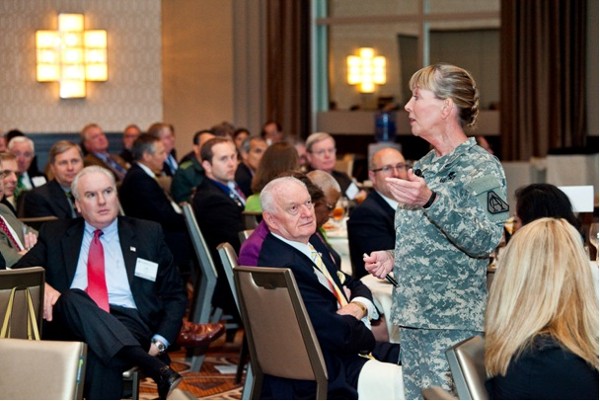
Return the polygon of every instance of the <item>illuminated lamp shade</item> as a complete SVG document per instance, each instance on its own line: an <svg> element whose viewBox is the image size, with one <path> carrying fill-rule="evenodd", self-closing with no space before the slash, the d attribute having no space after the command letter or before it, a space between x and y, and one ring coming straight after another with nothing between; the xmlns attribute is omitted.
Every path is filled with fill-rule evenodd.
<svg viewBox="0 0 600 401"><path fill-rule="evenodd" d="M93 30L85 31L84 26L84 15L61 13L58 17L58 31L41 30L36 32L37 59L36 72L36 79L40 82L59 82L59 92L60 98L82 98L86 96L86 81L104 81L108 80L107 55L107 32L103 30Z"/></svg>
<svg viewBox="0 0 600 401"><path fill-rule="evenodd" d="M364 93L373 93L375 90L375 85L381 85L386 83L386 61L384 56L374 56L374 50L371 48L360 48L357 55L351 55L347 57L347 82L351 85L358 85L359 92Z"/></svg>

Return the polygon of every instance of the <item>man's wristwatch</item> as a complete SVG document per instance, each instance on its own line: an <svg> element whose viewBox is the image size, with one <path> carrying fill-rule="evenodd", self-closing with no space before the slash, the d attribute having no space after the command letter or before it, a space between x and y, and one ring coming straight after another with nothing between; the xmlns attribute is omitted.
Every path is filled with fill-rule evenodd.
<svg viewBox="0 0 600 401"><path fill-rule="evenodd" d="M156 339L152 339L152 344L154 344L157 348L160 354L164 353L166 350L166 346L160 341Z"/></svg>

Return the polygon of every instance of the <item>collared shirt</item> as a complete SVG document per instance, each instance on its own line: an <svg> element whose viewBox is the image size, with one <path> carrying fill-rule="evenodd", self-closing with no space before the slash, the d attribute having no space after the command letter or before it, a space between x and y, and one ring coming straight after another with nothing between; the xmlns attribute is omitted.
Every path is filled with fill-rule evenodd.
<svg viewBox="0 0 600 401"><path fill-rule="evenodd" d="M233 191L229 186L227 183L227 185L215 180L211 179L209 180L226 194L239 206L243 208L245 204L245 200L242 200L240 196Z"/></svg>
<svg viewBox="0 0 600 401"><path fill-rule="evenodd" d="M173 156L172 154L169 154L166 159L165 161L171 171L172 175L173 173L174 175L178 168L178 164L176 160Z"/></svg>
<svg viewBox="0 0 600 401"><path fill-rule="evenodd" d="M371 320L379 319L379 315L372 301L367 298L358 296L360 297L354 297L349 301L359 302L367 308L367 315L362 320L367 327L371 328L370 321ZM313 259L311 253L312 253L307 242L306 244L301 242L289 240L271 231L272 235L301 252L301 253L305 255L312 261ZM328 289L330 289L327 279L323 273L318 268L312 267L320 283Z"/></svg>
<svg viewBox="0 0 600 401"><path fill-rule="evenodd" d="M396 210L398 206L398 202L391 198L389 198L378 191L376 191L382 198L384 200L388 203L393 210Z"/></svg>
<svg viewBox="0 0 600 401"><path fill-rule="evenodd" d="M105 274L109 300L109 304L136 309L128 278L120 243L118 228L118 219L115 219L111 224L103 229L103 233L100 237L104 252L105 268ZM87 265L90 245L94 235L95 228L85 221L84 233L75 275L70 288L77 288L85 291L88 283L87 276Z"/></svg>

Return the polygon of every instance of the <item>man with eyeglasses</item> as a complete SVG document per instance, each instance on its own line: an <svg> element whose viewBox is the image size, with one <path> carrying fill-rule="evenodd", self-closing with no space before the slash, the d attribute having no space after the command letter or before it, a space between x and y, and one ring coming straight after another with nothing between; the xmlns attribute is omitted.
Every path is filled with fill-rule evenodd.
<svg viewBox="0 0 600 401"><path fill-rule="evenodd" d="M388 147L374 153L369 163L369 177L373 184L373 189L365 200L356 208L352 212L347 222L348 236L353 275L356 279L366 275L363 259L363 253L369 254L373 251L381 249L392 249L395 244L395 236L394 221L395 211L398 204L391 194L385 178L390 177L406 179L408 167L402 154L394 148ZM385 244L389 248L382 248Z"/></svg>

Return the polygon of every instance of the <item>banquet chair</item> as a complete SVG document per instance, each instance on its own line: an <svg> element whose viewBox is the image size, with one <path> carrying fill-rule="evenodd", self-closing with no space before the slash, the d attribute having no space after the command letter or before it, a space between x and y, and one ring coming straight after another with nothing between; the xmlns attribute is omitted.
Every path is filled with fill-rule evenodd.
<svg viewBox="0 0 600 401"><path fill-rule="evenodd" d="M489 399L487 391L485 387L486 375L484 363L484 339L480 336L473 336L454 345L445 351L458 395L459 399L468 400L482 400Z"/></svg>
<svg viewBox="0 0 600 401"><path fill-rule="evenodd" d="M2 374L0 378L0 393L2 399L60 399L67 400L82 399L87 351L87 345L81 342L73 341L33 341L9 338L11 339L0 339L0 366L2 366Z"/></svg>
<svg viewBox="0 0 600 401"><path fill-rule="evenodd" d="M27 325L28 311L24 288L28 288L32 298L38 328L41 337L43 311L43 307L45 280L45 270L41 267L29 267L25 268L8 270L0 270L0 322L3 322L6 315L10 295L12 288L17 287L14 300L10 325L11 330L10 337L14 338L27 339Z"/></svg>
<svg viewBox="0 0 600 401"><path fill-rule="evenodd" d="M23 223L33 228L38 231L39 231L42 225L47 222L57 220L59 219L55 216L44 216L40 217L20 217L19 220Z"/></svg>
<svg viewBox="0 0 600 401"><path fill-rule="evenodd" d="M257 227L262 217L261 213L243 211L242 213L244 226L247 229L253 229Z"/></svg>
<svg viewBox="0 0 600 401"><path fill-rule="evenodd" d="M190 313L189 321L193 323L218 323L223 317L223 311L219 308L213 307L212 300L216 285L218 274L211 255L197 222L192 206L188 203L184 203L182 206L187 228L200 266L200 273L198 276L198 285L195 285L195 290ZM199 371L204 359L204 353L202 349L193 350L193 354L190 369L195 372Z"/></svg>
<svg viewBox="0 0 600 401"><path fill-rule="evenodd" d="M316 381L316 399L323 399L327 397L328 376L322 352L292 272L289 268L272 268L239 266L234 268L235 282L251 358L251 364L254 375L251 398L256 399L260 397L264 374L290 379L307 380Z"/></svg>
<svg viewBox="0 0 600 401"><path fill-rule="evenodd" d="M240 245L242 243L249 238L252 233L253 233L254 229L247 229L239 232Z"/></svg>
<svg viewBox="0 0 600 401"><path fill-rule="evenodd" d="M217 248L227 277L227 279L233 294L236 305L241 316L240 307L235 285L233 269L238 266L237 259L238 261L236 250L228 243L220 243ZM242 343L236 375L236 383L240 383L248 353L247 339L244 337ZM253 381L253 375L251 367L249 367L246 376L242 398L247 400Z"/></svg>

